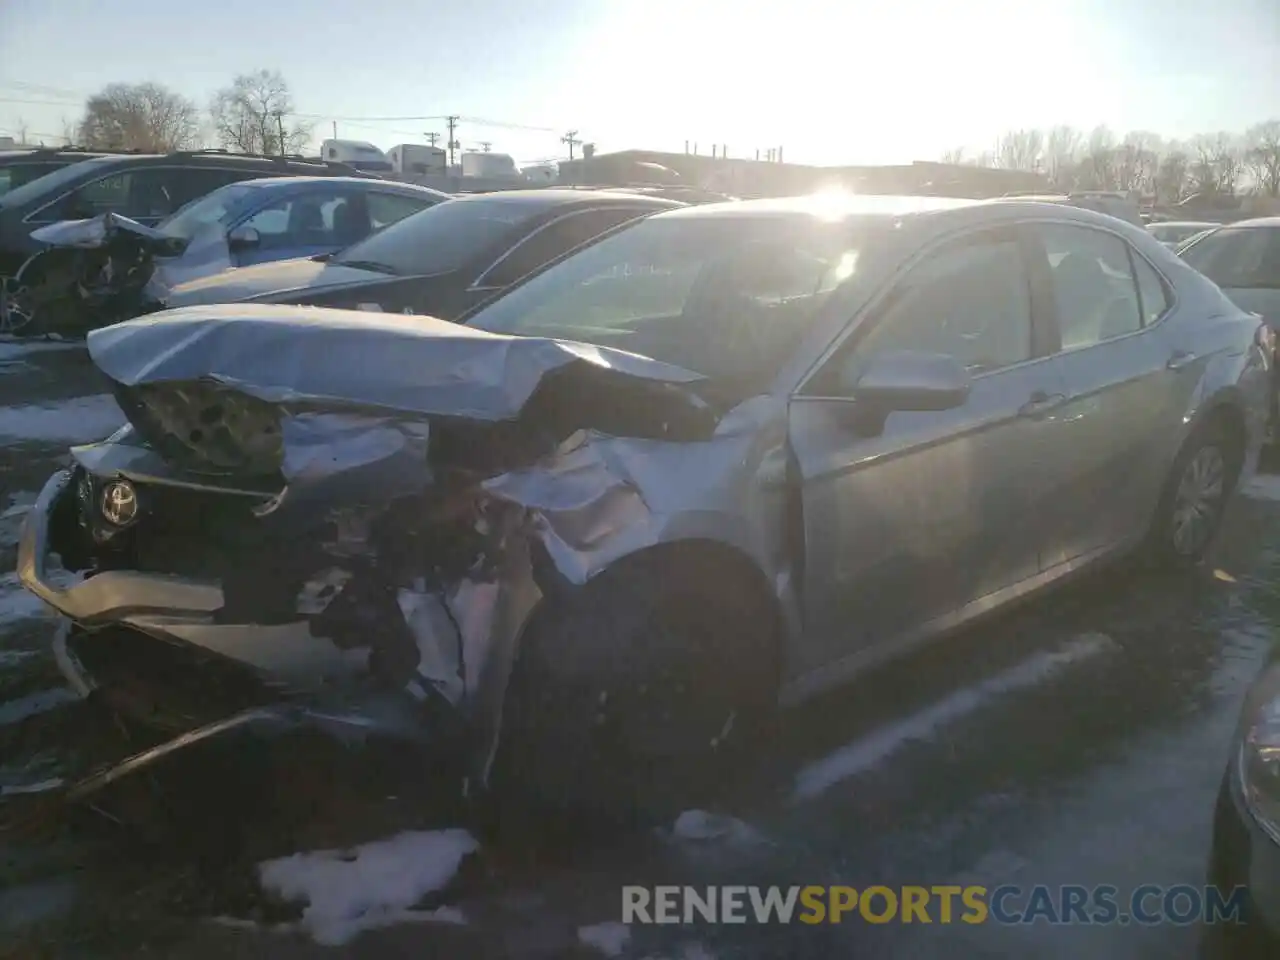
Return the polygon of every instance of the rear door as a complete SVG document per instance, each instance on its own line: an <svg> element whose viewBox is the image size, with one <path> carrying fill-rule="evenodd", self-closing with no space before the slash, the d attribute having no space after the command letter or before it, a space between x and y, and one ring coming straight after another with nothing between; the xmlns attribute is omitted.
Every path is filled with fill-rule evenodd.
<svg viewBox="0 0 1280 960"><path fill-rule="evenodd" d="M1155 507L1184 405L1179 403L1179 383L1201 360L1175 355L1159 324L1173 304L1167 284L1153 266L1119 234L1100 227L1062 221L1037 223L1031 227L1036 243L1035 267L1050 291L1062 349L1054 361L1069 400L1056 414L1052 490L1046 505L1053 534L1041 560L1047 569L1143 533Z"/></svg>
<svg viewBox="0 0 1280 960"><path fill-rule="evenodd" d="M986 597L1039 574L1053 409L1064 397L1043 323L1042 291L1035 290L1020 227L1000 227L963 234L932 249L901 277L793 399L790 414L790 440L802 480L805 556L803 587L806 643L800 670L863 658L879 645L980 607ZM946 353L963 362L973 377L971 393L961 408L938 412L893 412L875 436L861 435L855 427L855 400L842 394L836 372L850 362L869 362L881 351L902 349Z"/></svg>

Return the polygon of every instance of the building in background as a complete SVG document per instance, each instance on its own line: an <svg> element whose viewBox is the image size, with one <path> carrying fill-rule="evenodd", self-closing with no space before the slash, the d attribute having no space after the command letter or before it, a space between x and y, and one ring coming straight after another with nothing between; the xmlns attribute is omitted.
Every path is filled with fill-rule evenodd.
<svg viewBox="0 0 1280 960"><path fill-rule="evenodd" d="M628 150L559 162L561 184L603 185L682 184L745 198L795 195L840 188L866 194L916 194L977 198L998 197L1012 192L1049 190L1047 179L1037 173L922 161L902 165L830 167L700 154Z"/></svg>

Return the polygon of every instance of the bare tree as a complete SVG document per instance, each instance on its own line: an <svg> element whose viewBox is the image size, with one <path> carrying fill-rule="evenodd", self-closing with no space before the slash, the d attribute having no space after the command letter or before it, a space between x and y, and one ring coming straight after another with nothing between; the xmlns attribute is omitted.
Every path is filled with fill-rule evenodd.
<svg viewBox="0 0 1280 960"><path fill-rule="evenodd" d="M1193 192L1211 194L1234 194L1241 169L1241 153L1237 148L1231 135L1223 131L1215 134L1196 137L1192 144L1194 155L1190 170L1190 185Z"/></svg>
<svg viewBox="0 0 1280 960"><path fill-rule="evenodd" d="M1274 198L1280 195L1280 120L1273 119L1250 128L1245 135L1246 151L1244 157L1245 163L1255 181L1258 191Z"/></svg>
<svg viewBox="0 0 1280 960"><path fill-rule="evenodd" d="M1107 126L1099 126L1090 132L1079 170L1079 185L1087 189L1115 190L1115 143L1113 134Z"/></svg>
<svg viewBox="0 0 1280 960"><path fill-rule="evenodd" d="M956 147L945 151L940 158L940 162L944 164L959 165L965 162L965 147Z"/></svg>
<svg viewBox="0 0 1280 960"><path fill-rule="evenodd" d="M67 147L76 144L77 134L76 124L69 120L65 116L61 118L61 137Z"/></svg>
<svg viewBox="0 0 1280 960"><path fill-rule="evenodd" d="M1051 129L1046 139L1044 153L1044 172L1057 190L1069 191L1074 187L1078 169L1083 138L1075 128L1067 125L1058 125Z"/></svg>
<svg viewBox="0 0 1280 960"><path fill-rule="evenodd" d="M199 113L195 103L157 83L128 84L118 83L109 85L86 101L85 114L79 124L79 140L84 146L102 149L135 149L162 152L193 147L199 139Z"/></svg>
<svg viewBox="0 0 1280 960"><path fill-rule="evenodd" d="M1154 186L1154 192L1158 202L1175 203L1181 200L1186 193L1191 170L1191 159L1186 151L1179 145L1172 145L1160 162Z"/></svg>
<svg viewBox="0 0 1280 960"><path fill-rule="evenodd" d="M18 144L26 144L29 133L29 126L25 118L19 117L17 121L16 131L17 137Z"/></svg>
<svg viewBox="0 0 1280 960"><path fill-rule="evenodd" d="M1154 185L1159 166L1159 149L1162 141L1158 135L1144 131L1130 131L1114 153L1114 164L1115 188L1124 191L1154 192Z"/></svg>
<svg viewBox="0 0 1280 960"><path fill-rule="evenodd" d="M236 76L230 86L217 92L212 101L210 112L216 138L225 147L244 152L276 155L299 152L310 139L311 127L292 120L294 105L287 83L278 72L265 70Z"/></svg>
<svg viewBox="0 0 1280 960"><path fill-rule="evenodd" d="M1000 168L1021 171L1038 172L1041 168L1044 139L1042 132L1036 129L1020 129L1005 133L999 140L996 147L995 156L997 164Z"/></svg>

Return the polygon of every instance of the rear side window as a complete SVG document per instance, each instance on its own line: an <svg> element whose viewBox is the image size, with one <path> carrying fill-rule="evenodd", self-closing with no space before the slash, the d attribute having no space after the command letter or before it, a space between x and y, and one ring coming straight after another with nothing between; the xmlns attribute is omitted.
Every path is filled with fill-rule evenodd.
<svg viewBox="0 0 1280 960"><path fill-rule="evenodd" d="M1170 306L1169 295L1164 283L1153 267L1143 258L1136 253L1131 251L1134 274L1139 294L1143 326L1150 325L1160 318Z"/></svg>
<svg viewBox="0 0 1280 960"><path fill-rule="evenodd" d="M1041 224L1036 227L1046 255L1063 350L1084 347L1139 330L1143 323L1138 294L1138 285L1132 272L1128 246L1122 239L1104 231L1064 224Z"/></svg>

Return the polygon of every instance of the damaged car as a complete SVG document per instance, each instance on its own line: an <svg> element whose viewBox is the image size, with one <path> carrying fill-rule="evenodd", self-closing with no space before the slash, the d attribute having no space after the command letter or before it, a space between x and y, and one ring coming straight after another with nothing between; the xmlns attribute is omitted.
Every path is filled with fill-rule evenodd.
<svg viewBox="0 0 1280 960"><path fill-rule="evenodd" d="M175 285L234 268L280 260L332 254L367 237L375 231L451 198L448 194L416 185L353 177L276 177L230 183L193 202L151 227L111 211L94 218L59 222L33 230L31 240L45 248L28 259L8 283L9 294L0 302L0 331L25 335L83 335L86 331L147 312L147 304L161 304Z"/></svg>
<svg viewBox="0 0 1280 960"><path fill-rule="evenodd" d="M75 688L176 737L75 789L83 793L234 730L374 731L458 758L466 789L528 811L637 820L667 815L703 788L776 706L798 702L1074 572L1135 549L1170 565L1194 565L1210 546L1227 500L1259 445L1270 356L1269 332L1142 229L1068 205L880 197L825 197L712 204L660 213L570 253L458 322L290 305L214 304L172 310L91 332L87 347L129 421L108 440L72 449L73 465L50 478L24 524L18 556L21 582L66 618L54 644L58 662Z"/></svg>

